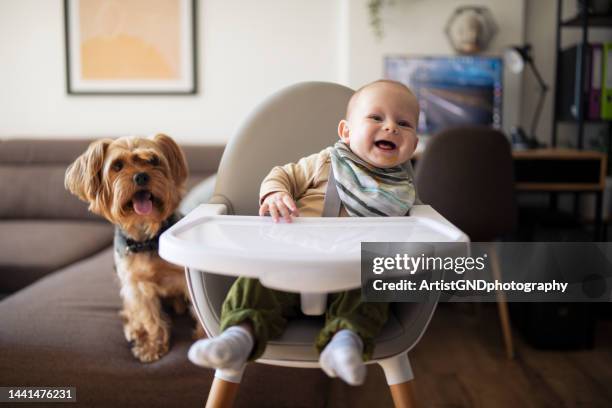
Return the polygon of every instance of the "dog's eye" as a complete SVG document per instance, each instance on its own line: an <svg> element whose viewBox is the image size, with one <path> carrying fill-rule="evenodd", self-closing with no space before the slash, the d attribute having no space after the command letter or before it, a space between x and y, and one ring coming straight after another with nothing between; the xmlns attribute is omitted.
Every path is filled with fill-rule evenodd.
<svg viewBox="0 0 612 408"><path fill-rule="evenodd" d="M149 164L153 166L158 166L160 163L160 161L158 157L157 156L153 156L149 161Z"/></svg>
<svg viewBox="0 0 612 408"><path fill-rule="evenodd" d="M121 160L117 160L111 164L113 165L111 166L114 171L120 171L123 167L123 163Z"/></svg>

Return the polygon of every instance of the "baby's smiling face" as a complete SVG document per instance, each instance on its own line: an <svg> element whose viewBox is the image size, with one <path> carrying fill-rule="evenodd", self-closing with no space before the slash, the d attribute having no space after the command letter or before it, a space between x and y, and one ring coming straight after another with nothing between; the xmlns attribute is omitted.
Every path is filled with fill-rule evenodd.
<svg viewBox="0 0 612 408"><path fill-rule="evenodd" d="M338 130L340 138L348 145L355 154L373 166L380 168L388 168L396 166L408 161L414 152L418 141L416 133L419 111L418 103L415 96L411 92L399 85L385 82L379 82L368 86L360 91L356 98L350 106L347 119L340 122Z"/></svg>

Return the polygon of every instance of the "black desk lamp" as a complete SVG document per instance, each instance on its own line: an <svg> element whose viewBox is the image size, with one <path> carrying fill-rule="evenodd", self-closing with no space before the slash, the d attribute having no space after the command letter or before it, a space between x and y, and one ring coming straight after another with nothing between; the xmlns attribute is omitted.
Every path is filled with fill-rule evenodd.
<svg viewBox="0 0 612 408"><path fill-rule="evenodd" d="M530 130L530 134L527 136L520 126L513 128L512 133L512 143L517 147L525 147L530 148L541 147L535 136L535 132L539 119L547 91L549 86L545 83L535 65L531 53L531 45L527 44L523 46L512 46L506 49L504 53L504 60L505 64L512 73L518 74L523 71L526 63L530 67L538 83L540 94L534 115L532 119Z"/></svg>

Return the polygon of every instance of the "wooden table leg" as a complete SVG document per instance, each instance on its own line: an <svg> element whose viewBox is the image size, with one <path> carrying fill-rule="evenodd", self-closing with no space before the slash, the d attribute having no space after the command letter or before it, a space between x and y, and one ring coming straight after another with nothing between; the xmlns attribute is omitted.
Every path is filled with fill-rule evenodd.
<svg viewBox="0 0 612 408"><path fill-rule="evenodd" d="M602 211L603 201L603 191L598 191L595 195L595 200L596 204L595 208L594 229L594 241L597 242L602 241L604 224L603 223Z"/></svg>
<svg viewBox="0 0 612 408"><path fill-rule="evenodd" d="M415 408L414 397L414 393L412 383L412 381L407 381L402 383L391 385L389 386L393 401L396 408Z"/></svg>
<svg viewBox="0 0 612 408"><path fill-rule="evenodd" d="M206 408L227 408L232 407L240 385L239 383L230 382L217 377L215 377L210 390L206 405Z"/></svg>
<svg viewBox="0 0 612 408"><path fill-rule="evenodd" d="M514 358L514 350L510 320L506 296L504 291L496 291L496 294L498 310L506 352L506 356L510 360ZM495 280L502 282L502 278L498 255L496 250L492 244L490 248L492 273Z"/></svg>

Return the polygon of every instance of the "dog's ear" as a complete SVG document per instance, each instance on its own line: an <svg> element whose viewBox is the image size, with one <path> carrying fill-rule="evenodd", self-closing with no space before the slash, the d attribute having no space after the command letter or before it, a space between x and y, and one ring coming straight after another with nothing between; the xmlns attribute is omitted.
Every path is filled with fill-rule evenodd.
<svg viewBox="0 0 612 408"><path fill-rule="evenodd" d="M101 171L103 167L105 155L108 147L113 141L112 139L102 139L91 143L85 153L80 156L67 168L64 182L65 188L82 200L90 203L94 201L100 192L102 181Z"/></svg>
<svg viewBox="0 0 612 408"><path fill-rule="evenodd" d="M152 140L159 146L167 160L170 168L171 174L176 184L180 186L185 182L188 176L188 168L184 154L180 148L172 138L164 134L157 134Z"/></svg>

